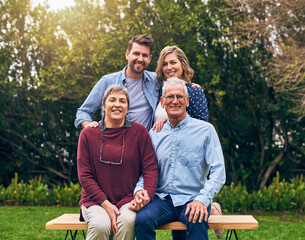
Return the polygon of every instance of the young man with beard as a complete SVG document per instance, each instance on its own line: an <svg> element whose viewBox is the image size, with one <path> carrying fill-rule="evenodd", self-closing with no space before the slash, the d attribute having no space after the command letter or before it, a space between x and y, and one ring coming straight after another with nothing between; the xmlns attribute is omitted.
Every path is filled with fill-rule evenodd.
<svg viewBox="0 0 305 240"><path fill-rule="evenodd" d="M82 126L84 128L90 125L92 127L97 127L98 123L92 121L92 115L101 108L100 104L105 91L109 85L115 84L119 84L127 88L131 100L129 108L128 119L130 121L138 123L144 126L149 130L152 126L154 113L158 100L158 93L160 86L156 78L156 73L144 70L148 67L151 60L151 54L154 44L154 40L148 35L141 35L143 34L135 36L129 41L125 56L129 64L121 71L103 76L94 87L81 107L77 110L75 122L75 126L78 127Z"/></svg>

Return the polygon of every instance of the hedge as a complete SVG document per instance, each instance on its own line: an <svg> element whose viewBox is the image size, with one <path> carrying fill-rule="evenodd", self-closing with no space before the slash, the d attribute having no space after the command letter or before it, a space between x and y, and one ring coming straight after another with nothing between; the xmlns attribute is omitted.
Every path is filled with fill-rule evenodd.
<svg viewBox="0 0 305 240"><path fill-rule="evenodd" d="M231 183L230 185L225 185L213 200L220 203L224 212L236 212L259 211L293 211L304 212L305 208L305 182L302 175L294 178L289 181L281 180L278 172L274 178L272 184L257 191L249 193L244 185ZM41 177L31 180L27 183L18 180L18 176L16 173L15 176L12 180L10 185L6 188L0 185L0 204L5 205L20 205L43 206L77 206L80 199L81 187L79 183L74 184L71 181L69 185L57 186L51 188L45 183L41 183Z"/></svg>

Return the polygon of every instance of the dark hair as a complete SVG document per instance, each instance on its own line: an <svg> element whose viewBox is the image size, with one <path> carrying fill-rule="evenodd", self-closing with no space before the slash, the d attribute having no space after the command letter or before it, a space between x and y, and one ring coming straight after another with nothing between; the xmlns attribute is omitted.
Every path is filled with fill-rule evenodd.
<svg viewBox="0 0 305 240"><path fill-rule="evenodd" d="M179 47L175 46L166 46L160 53L160 55L157 64L156 70L157 78L158 82L162 85L165 80L166 82L166 78L162 70L164 59L168 54L172 53L176 53L177 57L181 63L183 71L183 73L181 77L180 78L184 80L186 82L190 83L192 78L194 74L194 70L191 68L188 60L185 54Z"/></svg>
<svg viewBox="0 0 305 240"><path fill-rule="evenodd" d="M150 55L154 47L154 41L152 37L147 34L143 35L145 34L140 34L135 36L129 41L128 46L128 52L130 52L132 48L133 43L135 42L142 45L148 46L150 49Z"/></svg>

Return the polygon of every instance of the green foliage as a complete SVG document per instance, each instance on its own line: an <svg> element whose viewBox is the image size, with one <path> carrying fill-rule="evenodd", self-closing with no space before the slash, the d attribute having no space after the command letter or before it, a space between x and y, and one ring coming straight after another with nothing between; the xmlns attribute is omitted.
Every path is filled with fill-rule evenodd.
<svg viewBox="0 0 305 240"><path fill-rule="evenodd" d="M260 190L248 193L246 187L240 184L236 185L233 183L228 186L223 186L219 194L215 197L214 201L219 202L226 213L227 212L234 212L257 211L261 210L265 212L280 211L295 211L304 212L305 210L304 199L305 201L305 182L302 175L298 177L292 179L288 182L284 180L280 181L280 176L278 172L275 178L273 178L273 182L268 187L264 187Z"/></svg>
<svg viewBox="0 0 305 240"><path fill-rule="evenodd" d="M305 198L305 183L303 179L303 176L292 179L290 183L284 180L280 182L279 173L277 176L273 179L273 183L269 186L263 188L257 192L257 196L253 196L261 200L258 203L258 207L262 209L262 210L266 209L268 211L275 211L277 210L282 211L286 211L298 209L304 212L305 208L304 202Z"/></svg>
<svg viewBox="0 0 305 240"><path fill-rule="evenodd" d="M74 184L71 182L70 181L70 185L64 184L64 187L61 186L57 186L53 188L53 193L56 204L56 205L61 206L77 206L80 200L80 196L81 188L79 184L78 183Z"/></svg>
<svg viewBox="0 0 305 240"><path fill-rule="evenodd" d="M4 200L6 204L11 205L37 205L35 206L47 205L49 200L48 201L49 197L50 194L48 189L48 185L41 183L41 176L37 179L31 180L30 179L29 184L25 183L22 179L19 183L18 180L18 176L16 173L15 176L12 180L11 183L5 191L3 187L0 192L1 196L0 198Z"/></svg>
<svg viewBox="0 0 305 240"><path fill-rule="evenodd" d="M281 181L278 173L270 186L265 187L258 191L248 192L245 185L240 184L236 185L232 183L228 186L223 186L219 194L214 199L214 201L219 202L224 212L234 212L261 211L267 212L282 211L293 211L304 212L305 210L304 202L305 198L305 182L302 175L292 179L288 182L284 180ZM40 177L29 181L29 183L26 183L22 180L18 182L18 175L16 174L7 188L0 186L0 204L11 205L51 206L64 206L77 207L81 196L81 187L79 183L73 184L73 183L55 186L51 188L47 185L43 183Z"/></svg>
<svg viewBox="0 0 305 240"><path fill-rule="evenodd" d="M18 177L17 172L10 185L6 188L0 185L0 203L3 203L7 205L20 205L43 206L55 205L60 206L77 206L80 199L80 194L81 188L79 184L73 184L71 181L69 185L65 184L62 186L56 186L51 188L46 184L42 183L41 177L32 179L27 184L22 180L18 182Z"/></svg>
<svg viewBox="0 0 305 240"><path fill-rule="evenodd" d="M47 6L31 7L29 0L17 1L0 1L0 27L0 105L4 106L0 112L0 167L3 171L0 177L0 184L8 186L16 171L23 182L34 176L42 176L42 180L51 184L77 182L76 172L77 144L79 132L73 125L76 111L100 77L106 74L121 70L126 64L125 53L128 42L133 35L143 33L151 34L156 43L149 69L154 71L159 53L166 45L177 45L184 50L195 73L193 81L200 84L204 90L208 100L210 121L215 127L220 137L226 162L227 180L236 184L241 181L249 192L256 191L270 184L277 170L281 173L281 178L289 179L304 172L305 140L305 119L297 120L300 116L289 111L294 106L284 93L269 85L287 72L277 68L274 73L268 68L279 59L271 52L274 42L270 40L270 35L261 33L257 27L242 29L250 22L268 26L265 21L269 19L268 4L279 12L279 16L285 16L288 24L283 29L278 27L279 40L293 38L292 34L300 29L303 17L295 22L294 17L302 14L282 14L283 6L277 9L271 1L258 1L251 11L242 5L242 1L217 0L213 1L119 0L77 0L75 5L53 13ZM304 31L299 31L296 37L301 38ZM99 112L93 119L99 120ZM286 65L292 66L293 62Z"/></svg>

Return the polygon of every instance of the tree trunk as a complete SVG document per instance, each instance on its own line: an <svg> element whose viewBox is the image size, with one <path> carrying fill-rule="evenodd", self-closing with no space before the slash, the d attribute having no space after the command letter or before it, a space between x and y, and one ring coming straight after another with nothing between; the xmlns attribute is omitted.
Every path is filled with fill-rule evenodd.
<svg viewBox="0 0 305 240"><path fill-rule="evenodd" d="M260 185L260 189L262 189L266 184L272 172L277 165L282 159L284 155L287 151L288 141L288 136L286 131L285 128L283 132L284 136L284 146L280 153L278 155L271 163L267 169L265 173L262 181Z"/></svg>

